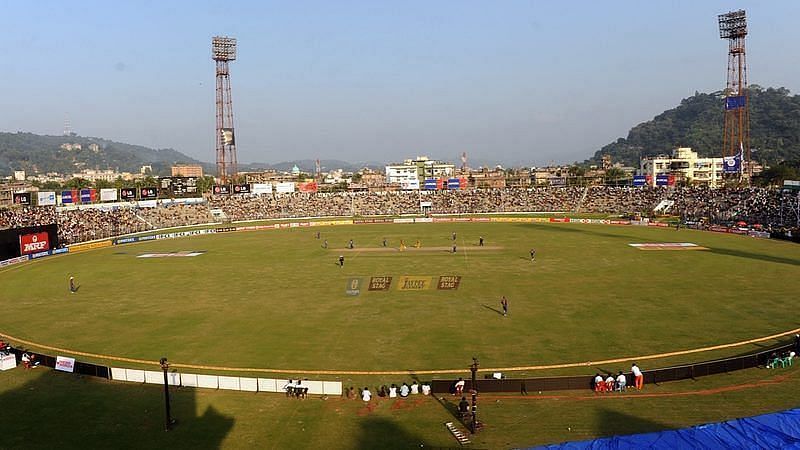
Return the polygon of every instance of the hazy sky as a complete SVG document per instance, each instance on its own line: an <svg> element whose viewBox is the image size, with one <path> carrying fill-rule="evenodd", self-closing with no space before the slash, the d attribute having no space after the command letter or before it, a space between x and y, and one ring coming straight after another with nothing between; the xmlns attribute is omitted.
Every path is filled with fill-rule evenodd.
<svg viewBox="0 0 800 450"><path fill-rule="evenodd" d="M738 8L747 9L750 34L747 39L750 83L800 90L800 26L800 1L775 1L404 1L228 2L180 1L45 1L25 2L4 0L0 14L3 94L0 110L0 130L61 134L67 116L75 132L158 148L171 147L204 161L214 161L214 64L210 57L210 40L216 34L238 38L238 60L230 64L239 161L275 162L303 158L341 159L352 161L394 161L423 154L454 161L463 150L473 159L538 165L587 159L596 150L693 93L724 88L728 45L719 38L716 15Z"/></svg>

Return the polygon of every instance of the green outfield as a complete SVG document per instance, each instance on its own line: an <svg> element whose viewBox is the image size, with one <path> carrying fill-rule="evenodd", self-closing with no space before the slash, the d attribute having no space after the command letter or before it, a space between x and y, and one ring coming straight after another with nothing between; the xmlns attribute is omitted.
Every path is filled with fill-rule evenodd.
<svg viewBox="0 0 800 450"><path fill-rule="evenodd" d="M3 293L0 306L15 313L0 315L0 332L50 346L106 355L155 360L165 355L173 362L241 368L273 368L300 375L312 370L391 371L464 368L476 355L485 368L579 362L660 353L745 340L797 328L793 301L800 286L800 252L795 244L698 231L626 226L512 223L452 223L332 226L215 234L131 244L49 258L0 270ZM708 249L695 251L641 251L628 243L690 242ZM398 290L405 275L433 280L426 290ZM392 285L385 291L368 291L370 277L393 277ZM439 276L460 276L460 284L453 290L435 289ZM683 361L705 359L710 355L690 355L644 364L645 368ZM140 258L142 254L199 252L195 257ZM359 296L346 295L351 279L361 279ZM499 300L504 294L509 300L509 316L501 316ZM74 295L68 291L68 276L74 276L80 289ZM732 348L712 355L737 354L750 348ZM531 247L537 250L535 263L528 257ZM456 233L456 253L452 253L452 233ZM346 259L343 268L336 264L340 254ZM351 238L356 248L345 248ZM477 246L482 235L486 246Z"/></svg>

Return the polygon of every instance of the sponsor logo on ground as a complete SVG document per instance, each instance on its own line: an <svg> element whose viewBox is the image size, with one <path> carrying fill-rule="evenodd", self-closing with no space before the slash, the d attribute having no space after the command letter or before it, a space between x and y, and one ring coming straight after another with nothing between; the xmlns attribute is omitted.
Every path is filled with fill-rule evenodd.
<svg viewBox="0 0 800 450"><path fill-rule="evenodd" d="M155 258L178 257L194 257L203 254L203 252L191 251L180 251L182 252L159 253L148 253L142 254L137 256L137 258Z"/></svg>
<svg viewBox="0 0 800 450"><path fill-rule="evenodd" d="M629 246L634 247L640 250L709 250L706 248L693 243L630 243Z"/></svg>

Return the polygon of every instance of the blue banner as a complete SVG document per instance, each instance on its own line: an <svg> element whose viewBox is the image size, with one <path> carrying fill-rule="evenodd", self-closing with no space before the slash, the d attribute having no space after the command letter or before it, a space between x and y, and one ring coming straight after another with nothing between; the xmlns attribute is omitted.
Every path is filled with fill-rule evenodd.
<svg viewBox="0 0 800 450"><path fill-rule="evenodd" d="M668 186L669 184L669 176L665 174L663 175L657 175L656 178L656 186Z"/></svg>
<svg viewBox="0 0 800 450"><path fill-rule="evenodd" d="M81 189L80 191L80 195L81 203L90 203L93 201L92 190L90 189Z"/></svg>
<svg viewBox="0 0 800 450"><path fill-rule="evenodd" d="M76 202L78 198L73 198L73 192L76 192L74 191L62 191L61 194L61 203L64 204L71 204Z"/></svg>
<svg viewBox="0 0 800 450"><path fill-rule="evenodd" d="M636 186L645 186L646 184L646 176L642 175L635 175L633 178L633 185Z"/></svg>
<svg viewBox="0 0 800 450"><path fill-rule="evenodd" d="M741 173L741 154L737 155L723 158L723 173Z"/></svg>
<svg viewBox="0 0 800 450"><path fill-rule="evenodd" d="M436 190L437 188L437 180L435 179L425 179L424 182L424 189L427 190Z"/></svg>
<svg viewBox="0 0 800 450"><path fill-rule="evenodd" d="M459 189L460 187L460 180L457 178L449 178L447 182L447 188L452 190L455 189Z"/></svg>
<svg viewBox="0 0 800 450"><path fill-rule="evenodd" d="M726 97L726 101L725 110L731 110L746 107L746 96L735 96L733 97Z"/></svg>

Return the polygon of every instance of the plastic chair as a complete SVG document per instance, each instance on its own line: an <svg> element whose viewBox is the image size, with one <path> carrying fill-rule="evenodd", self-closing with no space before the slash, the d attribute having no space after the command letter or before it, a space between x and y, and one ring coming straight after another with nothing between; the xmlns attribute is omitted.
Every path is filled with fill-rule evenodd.
<svg viewBox="0 0 800 450"><path fill-rule="evenodd" d="M767 363L765 367L769 369L773 369L777 367L777 365L780 360L780 359L776 357L777 358L770 358Z"/></svg>

